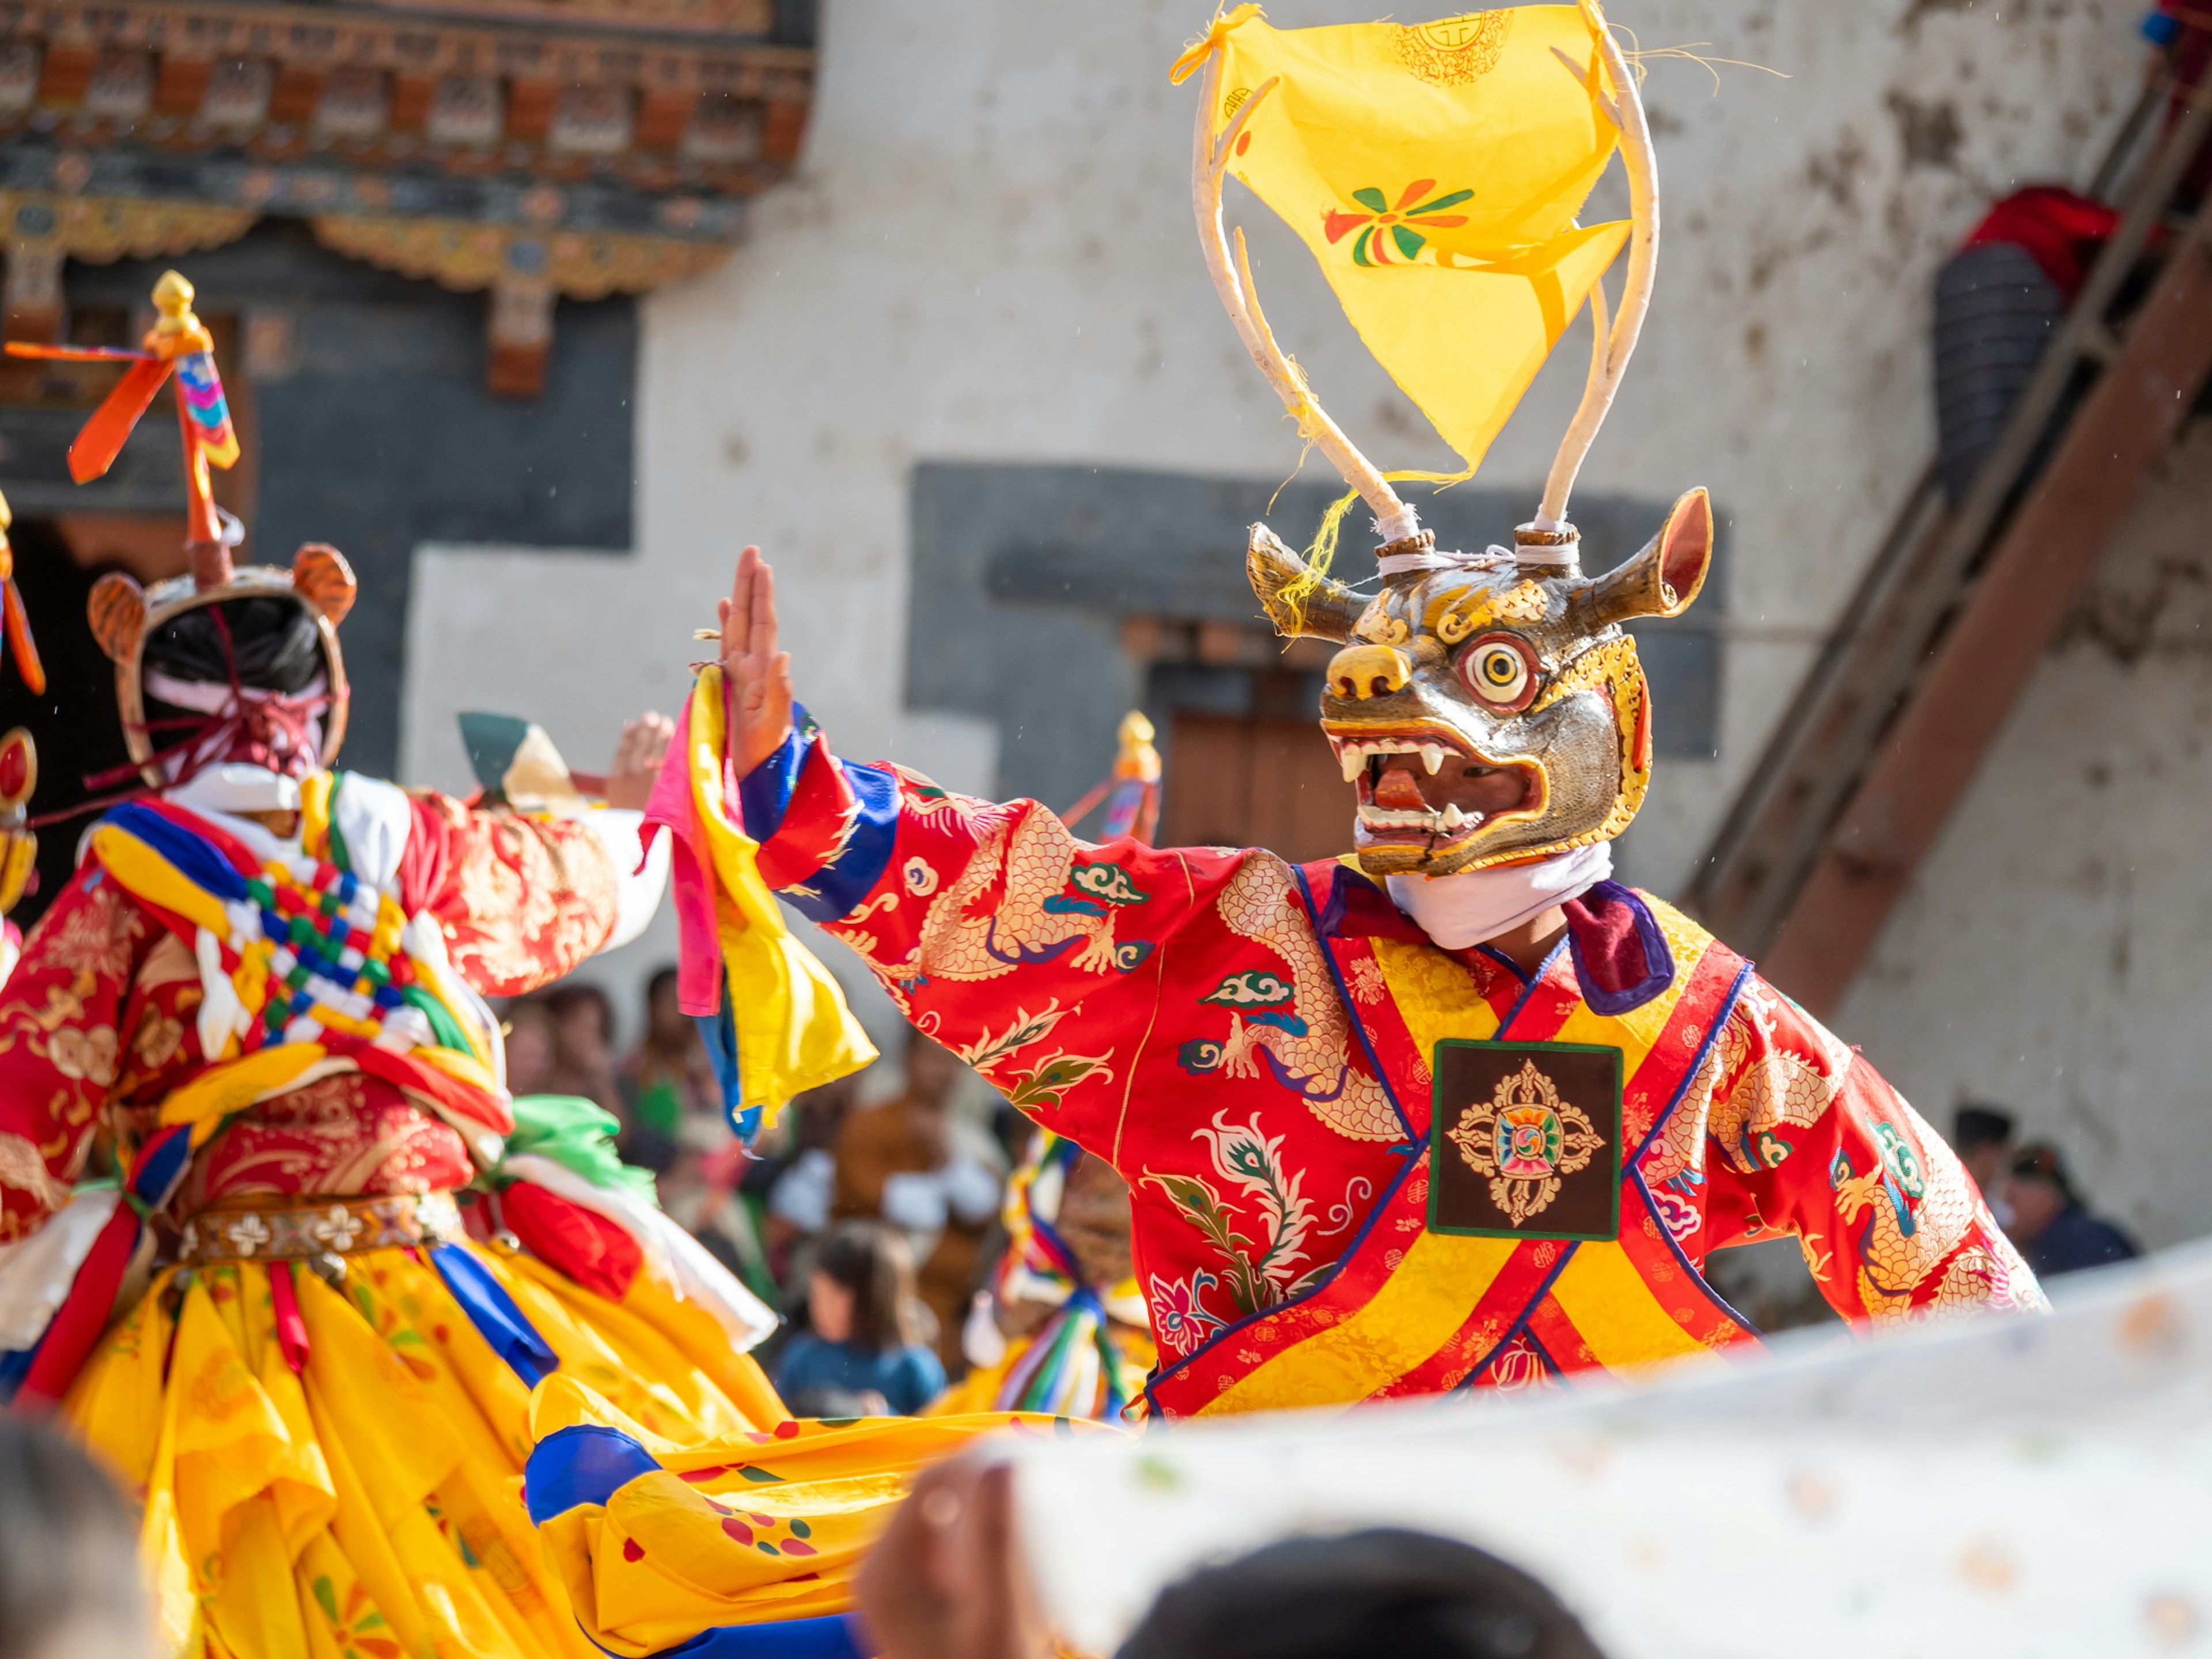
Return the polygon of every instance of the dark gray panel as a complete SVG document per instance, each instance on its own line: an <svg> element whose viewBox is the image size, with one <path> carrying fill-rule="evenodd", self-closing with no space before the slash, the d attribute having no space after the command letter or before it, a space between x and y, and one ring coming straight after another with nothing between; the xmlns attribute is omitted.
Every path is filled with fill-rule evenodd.
<svg viewBox="0 0 2212 1659"><path fill-rule="evenodd" d="M1308 541L1336 489L1303 480L1279 489L1271 483L1085 466L923 463L915 469L911 500L913 561L906 700L910 708L954 712L997 720L1002 735L1000 789L1065 805L1096 781L1112 750L1114 727L1124 710L1146 700L1139 673L1119 646L1118 621L1131 614L1238 623L1260 617L1243 572L1247 526L1263 519L1295 545ZM1729 533L1723 520L1711 580L1689 617L1636 629L1655 693L1655 746L1662 756L1706 757L1716 752L1719 621L1727 603ZM1525 492L1461 487L1422 501L1422 516L1445 546L1477 547L1504 540L1533 508ZM1588 569L1607 569L1641 547L1663 520L1669 501L1587 494L1574 503ZM1221 671L1161 669L1150 689L1178 706L1224 709L1237 702ZM1339 574L1369 574L1366 516L1357 509L1346 521Z"/></svg>

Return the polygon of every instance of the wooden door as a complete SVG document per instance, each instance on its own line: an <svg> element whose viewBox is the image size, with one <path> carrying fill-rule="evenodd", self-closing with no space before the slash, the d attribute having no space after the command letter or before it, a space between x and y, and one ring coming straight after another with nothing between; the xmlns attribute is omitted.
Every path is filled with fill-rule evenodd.
<svg viewBox="0 0 2212 1659"><path fill-rule="evenodd" d="M1166 846L1212 845L1267 848L1295 863L1334 856L1351 850L1356 792L1343 780L1331 748L1312 720L1240 717L1179 712L1174 716L1165 782L1160 844Z"/></svg>

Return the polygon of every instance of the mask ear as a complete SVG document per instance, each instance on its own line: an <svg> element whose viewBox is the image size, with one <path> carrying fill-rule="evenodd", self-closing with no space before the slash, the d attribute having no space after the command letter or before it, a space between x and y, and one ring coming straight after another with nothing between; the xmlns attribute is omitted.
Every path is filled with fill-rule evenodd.
<svg viewBox="0 0 2212 1659"><path fill-rule="evenodd" d="M1271 622L1284 637L1315 637L1340 643L1347 641L1364 605L1342 584L1323 576L1316 586L1294 599L1285 596L1285 589L1310 574L1305 562L1261 523L1250 527L1247 567L1249 581Z"/></svg>
<svg viewBox="0 0 2212 1659"><path fill-rule="evenodd" d="M99 579L88 599L88 615L92 633L107 656L119 663L127 660L137 649L145 624L147 605L143 592L137 581L124 573L112 572Z"/></svg>
<svg viewBox="0 0 2212 1659"><path fill-rule="evenodd" d="M357 581L347 561L336 549L324 543L303 544L295 555L292 568L293 587L335 627L343 621L357 597Z"/></svg>
<svg viewBox="0 0 2212 1659"><path fill-rule="evenodd" d="M1709 494L1701 487L1686 493L1676 502L1661 532L1630 560L1592 581L1577 598L1591 628L1641 617L1672 617L1681 614L1696 599L1710 568L1715 537Z"/></svg>

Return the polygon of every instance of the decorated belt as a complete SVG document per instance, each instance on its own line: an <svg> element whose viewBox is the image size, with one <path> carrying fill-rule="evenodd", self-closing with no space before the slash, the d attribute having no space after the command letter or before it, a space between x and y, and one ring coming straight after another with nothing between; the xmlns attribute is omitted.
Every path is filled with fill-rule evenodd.
<svg viewBox="0 0 2212 1659"><path fill-rule="evenodd" d="M433 1243L463 1236L459 1209L450 1192L304 1200L284 1204L263 1201L250 1208L223 1205L196 1213L184 1226L179 1258L180 1265L264 1260L306 1260L325 1255L342 1256L378 1249Z"/></svg>

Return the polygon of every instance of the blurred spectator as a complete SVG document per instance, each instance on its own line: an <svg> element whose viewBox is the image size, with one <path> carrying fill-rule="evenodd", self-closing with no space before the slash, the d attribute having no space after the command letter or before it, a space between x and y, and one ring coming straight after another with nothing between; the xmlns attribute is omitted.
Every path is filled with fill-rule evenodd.
<svg viewBox="0 0 2212 1659"><path fill-rule="evenodd" d="M990 1288L978 1292L963 1330L963 1352L972 1370L929 1407L932 1415L1020 1409L1114 1422L1138 1395L1158 1358L1145 1300L1133 1275L1129 1188L1109 1164L1060 1137L1033 1128L1034 1146L1008 1182Z"/></svg>
<svg viewBox="0 0 2212 1659"><path fill-rule="evenodd" d="M935 1353L917 1340L914 1268L906 1242L896 1231L877 1223L860 1221L842 1224L825 1240L814 1262L807 1290L811 1332L793 1336L779 1357L775 1381L779 1391L797 1416L846 1415L856 1399L866 1407L863 1414L912 1415L945 1388L945 1371Z"/></svg>
<svg viewBox="0 0 2212 1659"><path fill-rule="evenodd" d="M2047 1143L2029 1143L2020 1149L2011 1164L2006 1198L2014 1216L2007 1231L2038 1277L2045 1278L2136 1257L2141 1251L2130 1237L2116 1225L2089 1212L2060 1153Z"/></svg>
<svg viewBox="0 0 2212 1659"><path fill-rule="evenodd" d="M682 1011L678 998L678 970L672 966L656 972L647 983L645 1028L641 1040L623 1064L619 1079L636 1126L674 1142L682 1140L688 1119L702 1116L723 1121L718 1087L708 1056L695 1021Z"/></svg>
<svg viewBox="0 0 2212 1659"><path fill-rule="evenodd" d="M1538 1580L1483 1551L1459 1541L1403 1528L1376 1528L1338 1536L1292 1538L1196 1572L1162 1591L1116 1659L1603 1659L1572 1613ZM1019 1547L1013 1516L1011 1467L968 1457L925 1470L863 1566L854 1587L870 1639L885 1659L1037 1659L1064 1650L1052 1641Z"/></svg>
<svg viewBox="0 0 2212 1659"><path fill-rule="evenodd" d="M2163 130L2169 132L2184 118L2194 91L2212 64L2212 16L2197 0L2159 0L2141 27L2154 49L2148 71L2154 84L2165 80L2171 84ZM2203 199L2212 179L2212 149L2196 156L2182 183L2182 204L2192 206Z"/></svg>
<svg viewBox="0 0 2212 1659"><path fill-rule="evenodd" d="M557 986L544 999L554 1018L555 1054L550 1091L588 1098L617 1118L624 1126L623 1150L625 1158L635 1163L628 1133L632 1126L617 1082L612 1047L613 1016L610 999L598 986L572 981Z"/></svg>
<svg viewBox="0 0 2212 1659"><path fill-rule="evenodd" d="M137 1528L122 1494L86 1455L39 1423L0 1414L0 1659L149 1659L155 1649L137 1556Z"/></svg>
<svg viewBox="0 0 2212 1659"><path fill-rule="evenodd" d="M782 1149L766 1157L745 1172L744 1188L763 1199L763 1227L774 1276L780 1285L798 1285L801 1294L787 1300L801 1302L810 1252L801 1248L823 1235L830 1226L836 1183L834 1148L854 1104L860 1073L806 1091L794 1099L787 1115L787 1131Z"/></svg>
<svg viewBox="0 0 2212 1659"><path fill-rule="evenodd" d="M906 1232L921 1266L920 1295L938 1324L933 1338L948 1370L960 1368L960 1327L978 1273L982 1239L1000 1203L1000 1179L973 1150L957 1144L950 1111L951 1091L966 1068L951 1052L918 1033L910 1036L906 1055L906 1092L896 1100L850 1116L835 1146L836 1218L879 1218Z"/></svg>
<svg viewBox="0 0 2212 1659"><path fill-rule="evenodd" d="M1955 1114L1952 1146L2001 1227L2010 1227L2012 1217L2004 1194L2008 1154L2015 1127L2014 1115L2007 1109L1987 1102L1962 1103Z"/></svg>
<svg viewBox="0 0 2212 1659"><path fill-rule="evenodd" d="M517 999L507 1006L505 1047L507 1087L514 1096L553 1092L556 1050L556 1022L552 1012L543 999L533 996Z"/></svg>

